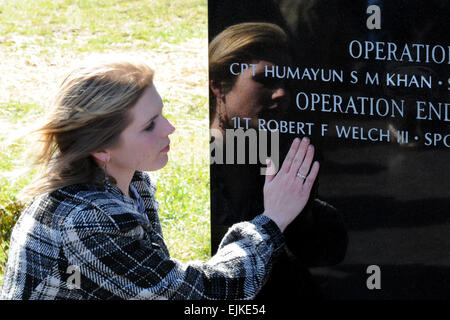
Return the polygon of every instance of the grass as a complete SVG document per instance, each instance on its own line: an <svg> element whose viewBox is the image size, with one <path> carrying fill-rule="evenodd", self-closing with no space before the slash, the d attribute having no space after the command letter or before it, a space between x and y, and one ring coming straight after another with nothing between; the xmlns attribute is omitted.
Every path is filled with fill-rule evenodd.
<svg viewBox="0 0 450 320"><path fill-rule="evenodd" d="M0 103L0 199L0 285L7 254L9 233L22 208L16 197L18 191L30 182L34 172L30 166L32 159L25 155L31 141L25 136L20 136L24 129L43 116L46 110L45 96L48 92L47 83L58 80L57 70L67 67L75 59L90 54L118 52L150 58L156 67L157 72L155 81L165 103L164 113L177 129L171 137L170 163L163 169L152 173L158 184L157 198L160 203L160 217L166 241L173 257L184 262L195 260L207 260L210 256L209 155L208 106L206 72L206 47L207 27L206 23L207 9L206 0L132 0L128 1L110 0L0 0L0 73L9 75L1 80Z"/></svg>
<svg viewBox="0 0 450 320"><path fill-rule="evenodd" d="M206 37L206 0L136 0L132 1L82 0L32 0L27 1L9 0L2 0L0 4L0 34L3 38L3 45L7 47L24 48L31 46L37 46L46 53L48 48L59 49L67 49L79 51L99 51L117 49L149 49L160 48L167 44L178 44L191 37Z"/></svg>

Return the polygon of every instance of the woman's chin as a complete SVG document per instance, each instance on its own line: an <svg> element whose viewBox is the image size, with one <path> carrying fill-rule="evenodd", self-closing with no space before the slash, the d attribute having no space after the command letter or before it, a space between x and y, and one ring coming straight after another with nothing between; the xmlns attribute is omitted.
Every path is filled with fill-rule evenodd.
<svg viewBox="0 0 450 320"><path fill-rule="evenodd" d="M150 165L146 166L143 168L142 168L138 170L145 171L156 171L162 169L167 165L168 161L168 157L167 153L163 153L165 154L161 154L160 158L159 158L157 163L155 163L155 162Z"/></svg>
<svg viewBox="0 0 450 320"><path fill-rule="evenodd" d="M158 168L154 170L158 170L163 168L167 165L169 158L167 153L164 153L161 158L159 165L158 163Z"/></svg>

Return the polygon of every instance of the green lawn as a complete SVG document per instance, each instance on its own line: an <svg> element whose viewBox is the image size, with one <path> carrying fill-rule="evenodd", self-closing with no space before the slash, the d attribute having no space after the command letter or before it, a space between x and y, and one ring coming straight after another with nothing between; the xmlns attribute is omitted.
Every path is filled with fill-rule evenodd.
<svg viewBox="0 0 450 320"><path fill-rule="evenodd" d="M205 260L210 256L209 157L207 66L207 7L206 0L132 0L128 1L108 0L0 0L0 71L3 78L0 82L3 91L0 95L0 191L0 284L2 280L10 227L24 203L17 202L16 196L19 190L30 182L34 172L30 166L32 157L28 154L30 140L22 132L45 114L47 106L42 96L47 94L47 84L58 81L57 71L88 54L122 53L145 57L154 62L156 85L162 96L165 104L164 114L178 128L171 137L170 161L165 168L152 174L158 182L157 198L160 203L160 216L166 241L173 257L185 262L196 259Z"/></svg>
<svg viewBox="0 0 450 320"><path fill-rule="evenodd" d="M38 46L42 52L47 52L50 47L89 52L108 49L112 47L129 49L144 48L149 49L158 48L167 44L178 44L191 37L205 37L207 32L206 23L207 9L205 0L136 0L132 1L66 0L2 0L0 4L0 36L4 37L2 45L6 47L15 46L20 42L19 47Z"/></svg>

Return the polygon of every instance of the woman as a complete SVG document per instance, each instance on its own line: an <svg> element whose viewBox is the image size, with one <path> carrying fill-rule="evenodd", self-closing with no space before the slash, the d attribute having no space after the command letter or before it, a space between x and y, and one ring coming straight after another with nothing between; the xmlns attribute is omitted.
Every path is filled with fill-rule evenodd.
<svg viewBox="0 0 450 320"><path fill-rule="evenodd" d="M230 26L218 34L209 44L210 92L210 121L211 135L216 153L242 152L232 140L233 149L227 145L230 136L234 140L234 136L225 134L236 128L237 119L241 119L240 124L250 130L255 129L259 138L259 121L279 120L286 114L290 101L289 85L283 80L266 74L265 70L273 70L274 66L286 66L291 62L288 37L280 27L270 23L248 22ZM257 297L283 300L290 299L316 297L320 294L307 268L337 264L344 258L347 246L347 234L341 215L330 205L318 199L313 194L304 211L285 232L286 247L275 264L271 277ZM211 175L212 247L214 252L230 225L240 221L253 219L257 212L264 210L264 191L265 178L261 174L261 164L251 164L249 155L251 151L250 142L246 147L246 163L220 163L216 162L211 165ZM282 147L278 149L271 148L272 155L276 152L285 154ZM250 66L241 72L237 66ZM283 136L281 144L292 138ZM228 154L222 158L236 159ZM255 143L261 149L261 140Z"/></svg>
<svg viewBox="0 0 450 320"><path fill-rule="evenodd" d="M170 147L170 135L175 129L162 114L163 104L153 83L153 72L146 64L126 62L105 62L76 68L63 82L48 122L39 130L43 147L38 159L44 168L43 175L27 190L37 196L28 208L23 212L12 233L8 261L0 299L252 299L268 276L272 263L284 245L282 232L304 207L319 169L318 162L312 165L314 151L307 139L294 141L289 156L277 174L268 175L265 187L265 210L250 221L234 225L225 236L217 253L211 260L201 263L182 264L171 258L163 239L154 195L156 188L146 171L159 170L167 164Z"/></svg>

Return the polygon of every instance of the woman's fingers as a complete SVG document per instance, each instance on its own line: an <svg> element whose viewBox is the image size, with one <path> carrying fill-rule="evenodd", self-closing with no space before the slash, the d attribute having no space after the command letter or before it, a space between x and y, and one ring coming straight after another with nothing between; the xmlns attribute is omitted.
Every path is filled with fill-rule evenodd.
<svg viewBox="0 0 450 320"><path fill-rule="evenodd" d="M297 174L303 162L304 162L305 156L307 153L309 145L310 147L310 142L309 138L305 137L304 137L301 142L296 154L289 171L289 174L295 177ZM307 172L309 171L309 167L308 166L308 170L304 176L306 176Z"/></svg>
<svg viewBox="0 0 450 320"><path fill-rule="evenodd" d="M275 165L269 160L267 161L266 182L264 186L264 214L273 220L280 228L283 231L304 208L310 195L313 184L317 177L319 169L319 162L312 164L314 156L314 148L310 143L309 138L303 138L300 142L300 138L295 138L278 174L270 170ZM305 176L301 177L297 176L297 172Z"/></svg>
<svg viewBox="0 0 450 320"><path fill-rule="evenodd" d="M309 196L309 194L316 179L320 168L319 162L315 161L308 176L307 176L303 185L303 191L307 193Z"/></svg>
<svg viewBox="0 0 450 320"><path fill-rule="evenodd" d="M274 165L269 157L266 161L266 167L267 165L266 172L265 180L266 182L270 182L274 179L276 172L274 166Z"/></svg>
<svg viewBox="0 0 450 320"><path fill-rule="evenodd" d="M302 138L304 139L295 138L287 155L283 163L280 171L286 175L285 177L289 179L302 179L301 186L305 180L306 181L314 156L314 147L310 143L310 139L307 137ZM270 182L275 178L275 174L271 172L273 168L273 162L272 164L269 158L266 162L267 166L266 177L266 182Z"/></svg>
<svg viewBox="0 0 450 320"><path fill-rule="evenodd" d="M305 179L309 172L313 161L314 155L314 147L313 145L309 145L307 149L307 151L302 163L300 167L295 174L300 178Z"/></svg>

